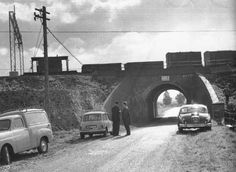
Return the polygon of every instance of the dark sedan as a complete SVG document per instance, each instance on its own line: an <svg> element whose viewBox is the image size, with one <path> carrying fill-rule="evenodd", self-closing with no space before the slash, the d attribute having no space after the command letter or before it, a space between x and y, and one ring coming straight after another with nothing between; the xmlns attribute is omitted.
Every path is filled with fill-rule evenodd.
<svg viewBox="0 0 236 172"><path fill-rule="evenodd" d="M212 125L211 121L211 117L206 106L201 104L189 104L187 105L183 105L180 109L178 117L178 129L180 133L181 131L182 133L183 129L190 128L203 128L211 130Z"/></svg>

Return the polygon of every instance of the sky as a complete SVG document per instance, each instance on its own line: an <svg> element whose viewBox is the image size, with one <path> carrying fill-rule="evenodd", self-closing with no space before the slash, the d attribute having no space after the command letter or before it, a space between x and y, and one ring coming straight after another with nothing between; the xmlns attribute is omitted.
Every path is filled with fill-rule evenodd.
<svg viewBox="0 0 236 172"><path fill-rule="evenodd" d="M33 20L35 8L42 8L44 5L49 13L48 27L61 42L69 49L72 54L84 64L93 63L123 63L139 61L164 61L167 52L196 51L236 50L236 0L56 0L0 0L0 76L8 75L10 67L9 58L8 11L12 11L15 4L16 17L22 35L24 47L25 72L31 72L30 59L34 56L43 56L43 50L42 43L37 50L37 39L41 26L41 22ZM64 55L69 56L69 69L80 71L81 65L48 33L48 46L49 56ZM39 36L41 40L42 31Z"/></svg>

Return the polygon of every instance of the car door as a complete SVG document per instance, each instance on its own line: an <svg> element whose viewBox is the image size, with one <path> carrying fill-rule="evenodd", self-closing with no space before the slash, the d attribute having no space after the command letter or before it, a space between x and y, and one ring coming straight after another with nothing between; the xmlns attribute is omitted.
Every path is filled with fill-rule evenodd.
<svg viewBox="0 0 236 172"><path fill-rule="evenodd" d="M16 145L15 145L17 149L17 152L21 152L26 150L30 148L30 138L28 128L26 128L26 127L22 119L22 118L18 117L20 118L14 118L12 122L12 131L14 140Z"/></svg>
<svg viewBox="0 0 236 172"><path fill-rule="evenodd" d="M38 147L40 142L41 136L44 135L48 136L50 138L49 134L51 131L51 126L45 113L46 112L28 112L24 114L24 116L26 120L29 131L31 145L34 147Z"/></svg>

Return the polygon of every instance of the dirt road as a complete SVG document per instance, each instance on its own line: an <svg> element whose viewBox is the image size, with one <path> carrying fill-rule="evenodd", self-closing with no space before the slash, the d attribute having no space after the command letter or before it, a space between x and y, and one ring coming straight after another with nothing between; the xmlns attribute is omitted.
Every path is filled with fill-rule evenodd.
<svg viewBox="0 0 236 172"><path fill-rule="evenodd" d="M180 107L174 107L172 108L171 108L163 112L163 114L161 114L162 119L163 118L176 117L177 117L179 113L180 109Z"/></svg>
<svg viewBox="0 0 236 172"><path fill-rule="evenodd" d="M96 136L92 138L87 137L82 141L75 132L62 137L63 134L56 135L56 140L51 146L49 153L45 155L39 155L35 152L21 155L9 166L5 166L5 171L48 172L83 172L96 171L100 172L127 171L158 171L163 172L170 171L177 171L181 172L186 171L235 171L236 167L236 149L235 145L236 141L235 133L222 126L214 126L212 131L193 130L178 134L176 125L163 125L157 124L133 129L131 136L124 136L125 133L121 133L121 136L114 137L110 136L106 137Z"/></svg>
<svg viewBox="0 0 236 172"><path fill-rule="evenodd" d="M166 145L171 136L176 133L176 126L172 125L167 126L151 127L137 129L133 131L131 136L125 137L123 132L121 136L114 137L110 136L105 138L99 136L92 138L88 138L82 141L82 140L78 138L74 138L70 141L72 145L66 149L60 150L52 157L39 160L36 164L28 164L27 168L22 169L22 171L37 171L41 172L56 171L54 172L77 171L102 171L100 172L109 171L134 171L145 170L149 171L153 169L159 169L162 163L160 163L165 149L161 147L169 147Z"/></svg>

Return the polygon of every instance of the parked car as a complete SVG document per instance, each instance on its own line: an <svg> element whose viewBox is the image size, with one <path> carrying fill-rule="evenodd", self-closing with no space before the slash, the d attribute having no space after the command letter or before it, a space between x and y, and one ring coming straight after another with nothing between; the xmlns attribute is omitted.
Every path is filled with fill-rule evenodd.
<svg viewBox="0 0 236 172"><path fill-rule="evenodd" d="M102 134L105 136L107 136L108 133L112 133L112 121L110 121L108 117L108 113L107 112L99 111L94 111L86 113L83 115L82 116L80 124L80 136L82 140L85 136L85 135L89 135L91 138L93 135L94 134Z"/></svg>
<svg viewBox="0 0 236 172"><path fill-rule="evenodd" d="M201 104L187 104L189 105L185 105L181 106L178 117L178 129L180 133L181 131L182 133L183 129L190 128L205 128L211 130L212 125L211 121L211 117L206 106Z"/></svg>
<svg viewBox="0 0 236 172"><path fill-rule="evenodd" d="M33 149L37 148L39 153L46 153L48 150L48 143L52 140L53 136L51 126L46 113L43 109L23 109L25 110L20 110L4 113L0 115L0 156L2 164L10 164L14 154Z"/></svg>

